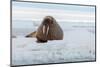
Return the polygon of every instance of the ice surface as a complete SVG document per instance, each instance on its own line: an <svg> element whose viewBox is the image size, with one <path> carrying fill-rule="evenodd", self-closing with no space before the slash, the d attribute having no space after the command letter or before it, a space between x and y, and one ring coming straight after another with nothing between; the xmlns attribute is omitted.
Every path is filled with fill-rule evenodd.
<svg viewBox="0 0 100 67"><path fill-rule="evenodd" d="M36 42L36 38L28 38L22 37L12 38L12 65L19 65L36 64L53 63L67 62L84 61L94 61L95 59L95 33L94 33L90 31L88 31L88 29L79 28L75 29L70 29L66 27L64 28L63 26L64 34L64 39L62 40L57 40L49 41L46 43L38 43Z"/></svg>

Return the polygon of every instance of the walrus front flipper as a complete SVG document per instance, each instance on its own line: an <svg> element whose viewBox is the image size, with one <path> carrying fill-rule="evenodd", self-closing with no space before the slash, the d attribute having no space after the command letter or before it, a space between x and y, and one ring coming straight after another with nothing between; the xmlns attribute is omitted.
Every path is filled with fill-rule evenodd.
<svg viewBox="0 0 100 67"><path fill-rule="evenodd" d="M48 40L44 38L45 39L40 38L37 36L36 35L37 41L35 42L40 43L46 43Z"/></svg>
<svg viewBox="0 0 100 67"><path fill-rule="evenodd" d="M46 43L47 41L48 40L42 41L44 40L38 40L35 42L40 43Z"/></svg>

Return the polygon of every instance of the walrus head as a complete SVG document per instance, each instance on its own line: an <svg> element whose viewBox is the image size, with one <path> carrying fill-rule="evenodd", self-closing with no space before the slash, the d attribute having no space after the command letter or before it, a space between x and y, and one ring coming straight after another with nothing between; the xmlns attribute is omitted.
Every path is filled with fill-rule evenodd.
<svg viewBox="0 0 100 67"><path fill-rule="evenodd" d="M54 18L50 16L46 16L43 21L44 26L46 24L53 24L53 22Z"/></svg>
<svg viewBox="0 0 100 67"><path fill-rule="evenodd" d="M43 23L42 21L43 26L42 28L43 34L48 35L49 29L50 29L50 25L53 24L53 17L49 16L46 16L43 21Z"/></svg>

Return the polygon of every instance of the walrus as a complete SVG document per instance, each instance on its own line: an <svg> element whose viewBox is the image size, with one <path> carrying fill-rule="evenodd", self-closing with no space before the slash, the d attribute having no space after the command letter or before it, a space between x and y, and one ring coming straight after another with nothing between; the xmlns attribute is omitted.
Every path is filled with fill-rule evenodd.
<svg viewBox="0 0 100 67"><path fill-rule="evenodd" d="M35 33L34 32L28 35L29 37L35 35L36 39L37 37L37 42L47 42L49 40L62 40L63 38L63 31L55 19L51 16L48 16L44 17L44 18L42 22Z"/></svg>

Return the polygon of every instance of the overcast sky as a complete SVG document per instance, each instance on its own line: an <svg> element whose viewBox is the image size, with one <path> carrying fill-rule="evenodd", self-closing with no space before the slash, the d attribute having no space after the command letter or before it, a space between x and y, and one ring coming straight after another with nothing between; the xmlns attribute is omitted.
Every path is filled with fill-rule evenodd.
<svg viewBox="0 0 100 67"><path fill-rule="evenodd" d="M94 22L95 20L95 7L85 6L69 5L55 4L39 3L23 2L17 2L15 0L12 4L12 15L13 25L19 26L19 23L15 21L42 21L44 17L48 15L53 16L56 20L61 22L65 21L74 22L72 21L77 22ZM23 24L23 23L20 23L20 25ZM24 23L26 24L27 24L29 23Z"/></svg>

